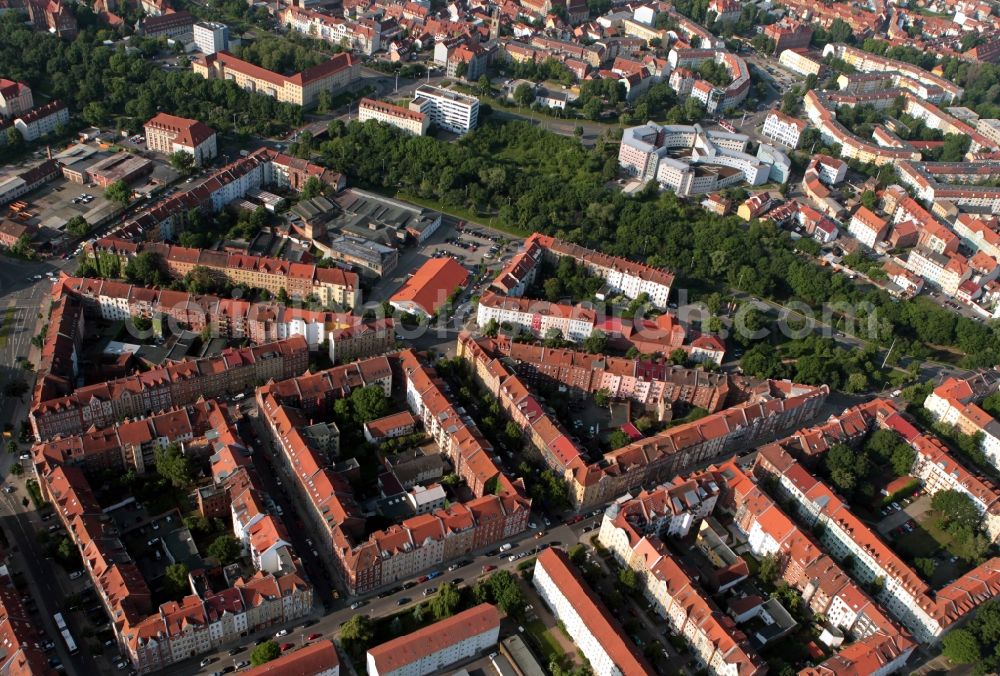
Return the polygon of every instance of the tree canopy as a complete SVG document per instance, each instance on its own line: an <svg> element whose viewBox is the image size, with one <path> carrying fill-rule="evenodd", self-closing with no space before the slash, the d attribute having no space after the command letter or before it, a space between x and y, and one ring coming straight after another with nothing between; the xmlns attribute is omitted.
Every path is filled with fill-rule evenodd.
<svg viewBox="0 0 1000 676"><path fill-rule="evenodd" d="M279 644L273 640L268 640L254 647L250 655L250 661L253 666L259 666L275 659L280 656L281 652Z"/></svg>

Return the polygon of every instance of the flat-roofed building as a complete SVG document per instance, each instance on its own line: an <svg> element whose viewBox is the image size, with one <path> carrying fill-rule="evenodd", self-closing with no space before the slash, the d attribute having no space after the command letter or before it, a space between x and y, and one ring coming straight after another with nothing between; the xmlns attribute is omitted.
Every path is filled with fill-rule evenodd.
<svg viewBox="0 0 1000 676"><path fill-rule="evenodd" d="M151 174L153 170L153 162L141 156L123 152L119 152L95 163L86 169L86 173L90 180L102 188L106 188L113 183L120 181L129 184L143 177Z"/></svg>
<svg viewBox="0 0 1000 676"><path fill-rule="evenodd" d="M428 85L421 85L415 92L413 100L410 105L410 109L421 112L429 117L431 122L443 129L459 134L463 134L475 129L478 123L479 102L477 98L454 91Z"/></svg>

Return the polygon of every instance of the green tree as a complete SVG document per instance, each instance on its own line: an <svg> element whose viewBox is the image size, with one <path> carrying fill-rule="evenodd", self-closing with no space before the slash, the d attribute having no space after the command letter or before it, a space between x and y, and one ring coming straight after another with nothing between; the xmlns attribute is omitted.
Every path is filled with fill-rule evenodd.
<svg viewBox="0 0 1000 676"><path fill-rule="evenodd" d="M476 93L481 96L486 96L490 94L492 89L490 79L486 74L480 76L477 82Z"/></svg>
<svg viewBox="0 0 1000 676"><path fill-rule="evenodd" d="M528 106L535 100L535 90L533 84L522 82L514 89L513 97L516 103L521 106Z"/></svg>
<svg viewBox="0 0 1000 676"><path fill-rule="evenodd" d="M24 469L23 471L23 467L20 462L16 462L11 465L10 470L11 474L15 476L19 476L23 475Z"/></svg>
<svg viewBox="0 0 1000 676"><path fill-rule="evenodd" d="M324 185L316 176L310 176L302 187L301 198L304 200L312 199L319 196L323 193Z"/></svg>
<svg viewBox="0 0 1000 676"><path fill-rule="evenodd" d="M160 257L156 254L147 251L138 254L126 264L124 272L125 278L132 283L148 286L160 285L164 283L167 277L163 270Z"/></svg>
<svg viewBox="0 0 1000 676"><path fill-rule="evenodd" d="M17 442L13 439L9 439L7 442L7 452L10 454L16 454L20 451Z"/></svg>
<svg viewBox="0 0 1000 676"><path fill-rule="evenodd" d="M635 593L638 589L638 576L632 568L624 567L619 569L618 574L618 583L629 593Z"/></svg>
<svg viewBox="0 0 1000 676"><path fill-rule="evenodd" d="M946 524L949 530L961 528L975 529L978 525L980 520L980 515L970 497L962 492L951 490L944 490L937 493L931 498L931 506L938 515L942 523Z"/></svg>
<svg viewBox="0 0 1000 676"><path fill-rule="evenodd" d="M769 554L762 557L759 562L758 572L758 576L766 585L773 585L780 576L781 572L780 560L776 554Z"/></svg>
<svg viewBox="0 0 1000 676"><path fill-rule="evenodd" d="M593 329L589 337L584 340L583 346L586 351L592 354L600 354L605 351L607 344L607 335L599 329Z"/></svg>
<svg viewBox="0 0 1000 676"><path fill-rule="evenodd" d="M159 475L165 478L176 488L183 490L189 486L192 480L190 462L178 443L171 443L164 447L157 448L154 455L156 470Z"/></svg>
<svg viewBox="0 0 1000 676"><path fill-rule="evenodd" d="M967 664L977 662L981 657L981 647L975 635L969 629L963 628L951 630L942 640L942 654L954 663L961 664Z"/></svg>
<svg viewBox="0 0 1000 676"><path fill-rule="evenodd" d="M460 605L461 599L460 593L452 583L443 583L429 604L435 620L441 620L453 615Z"/></svg>
<svg viewBox="0 0 1000 676"><path fill-rule="evenodd" d="M72 235L78 237L83 237L89 232L90 226L84 217L79 215L75 215L67 221L65 228L66 231Z"/></svg>
<svg viewBox="0 0 1000 676"><path fill-rule="evenodd" d="M188 292L195 294L206 294L215 292L219 286L214 272L209 268L205 266L195 266L184 276L183 283Z"/></svg>
<svg viewBox="0 0 1000 676"><path fill-rule="evenodd" d="M130 202L132 195L132 191L124 181L118 180L108 186L104 192L104 197L108 200L124 207Z"/></svg>
<svg viewBox="0 0 1000 676"><path fill-rule="evenodd" d="M914 450L907 446L903 445L894 450L891 460L891 465L896 476L904 476L910 473L917 455Z"/></svg>
<svg viewBox="0 0 1000 676"><path fill-rule="evenodd" d="M570 561L579 566L585 561L586 555L586 548L582 543L578 543L569 548L568 555Z"/></svg>
<svg viewBox="0 0 1000 676"><path fill-rule="evenodd" d="M253 666L259 666L264 664L279 657L281 653L279 644L273 640L269 640L256 646L251 650L250 661Z"/></svg>
<svg viewBox="0 0 1000 676"><path fill-rule="evenodd" d="M13 149L17 149L24 145L24 138L21 132L16 127L12 126L6 130L6 140L8 148Z"/></svg>
<svg viewBox="0 0 1000 676"><path fill-rule="evenodd" d="M631 440L627 434L618 428L608 436L608 443L612 450L621 448L629 444Z"/></svg>
<svg viewBox="0 0 1000 676"><path fill-rule="evenodd" d="M354 390L351 394L351 405L355 421L359 424L363 424L384 416L388 411L388 401L382 388L377 385L372 385Z"/></svg>
<svg viewBox="0 0 1000 676"><path fill-rule="evenodd" d="M368 647L374 637L374 629L370 618L364 614L355 614L351 618L341 625L340 639L342 644L349 654L356 657L361 655Z"/></svg>
<svg viewBox="0 0 1000 676"><path fill-rule="evenodd" d="M164 590L170 597L176 600L191 593L188 567L182 563L168 565L165 571L164 584Z"/></svg>
<svg viewBox="0 0 1000 676"><path fill-rule="evenodd" d="M221 535L214 540L208 547L208 554L216 559L223 565L227 565L239 559L241 552L241 547L238 541L231 535Z"/></svg>
<svg viewBox="0 0 1000 676"><path fill-rule="evenodd" d="M195 160L192 154L184 150L178 150L168 155L168 160L171 166L183 176L187 176L191 174L195 166Z"/></svg>

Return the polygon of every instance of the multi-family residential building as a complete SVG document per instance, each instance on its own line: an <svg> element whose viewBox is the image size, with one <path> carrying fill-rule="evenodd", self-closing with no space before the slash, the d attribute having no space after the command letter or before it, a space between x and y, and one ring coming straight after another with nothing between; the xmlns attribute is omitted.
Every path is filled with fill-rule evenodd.
<svg viewBox="0 0 1000 676"><path fill-rule="evenodd" d="M152 328L156 335L162 335L165 323L175 322L172 332L184 325L197 333L208 328L213 335L229 338L246 339L258 344L300 336L304 337L310 350L317 350L327 341L332 362L344 362L389 351L395 345L394 322L391 318L370 320L351 314L288 307L278 302L253 302L165 289L159 290L106 280L64 277L60 279L62 293L81 299L88 310L101 319L119 321L137 317L154 320ZM101 241L97 245L113 246L111 242Z"/></svg>
<svg viewBox="0 0 1000 676"><path fill-rule="evenodd" d="M981 447L988 461L995 467L1000 468L1000 424L976 403L996 391L1000 383L996 371L985 371L969 378L963 379L950 378L934 390L925 400L924 406L935 419L949 425L953 425L966 434L983 433Z"/></svg>
<svg viewBox="0 0 1000 676"><path fill-rule="evenodd" d="M531 583L587 659L595 676L642 676L654 674L654 670L627 636L625 631L583 579L581 575L562 550L549 547L537 557Z"/></svg>
<svg viewBox="0 0 1000 676"><path fill-rule="evenodd" d="M853 558L852 576L863 584L871 584L877 577L883 580L882 588L876 596L880 603L921 642L935 641L973 608L1000 591L1000 559L992 559L935 593L923 579L854 514L830 488L813 476L782 448L780 442L760 447L754 466L754 475L773 477L776 481L776 489L783 497L792 499L799 507L798 512L807 528L820 527L819 541L834 559ZM956 598L965 599L959 605L954 602Z"/></svg>
<svg viewBox="0 0 1000 676"><path fill-rule="evenodd" d="M592 309L579 305L567 305L516 297L502 296L488 290L480 298L477 308L477 324L481 329L491 322L512 326L540 337L554 331L567 340L581 342L590 336L594 329L597 313Z"/></svg>
<svg viewBox="0 0 1000 676"><path fill-rule="evenodd" d="M354 20L339 16L335 16L303 7L291 5L281 10L278 14L281 24L312 38L318 39L370 56L383 48L382 39L382 25L378 19L366 18Z"/></svg>
<svg viewBox="0 0 1000 676"><path fill-rule="evenodd" d="M480 655L495 648L499 640L500 614L494 605L484 603L405 635L398 637L369 649L366 656L367 673L373 676L423 676L438 672L458 663Z"/></svg>
<svg viewBox="0 0 1000 676"><path fill-rule="evenodd" d="M69 121L69 110L65 103L58 100L54 100L35 108L34 108L14 119L14 128L20 132L24 140L30 142L34 141L61 128L65 128Z"/></svg>
<svg viewBox="0 0 1000 676"><path fill-rule="evenodd" d="M388 124L414 135L421 136L426 134L430 124L430 117L424 113L381 101L365 98L359 102L358 111L358 120L362 122L374 120Z"/></svg>
<svg viewBox="0 0 1000 676"><path fill-rule="evenodd" d="M311 264L290 262L282 259L188 248L159 243L145 244L130 250L120 246L120 241L115 238L105 238L94 243L92 248L95 254L118 252L126 260L140 252L152 252L160 257L168 274L180 279L196 267L207 269L213 274L234 284L265 290L276 296L284 290L290 297L304 299L312 295L319 302L327 306L338 304L349 308L358 307L361 302L361 290L357 274L337 268L324 268Z"/></svg>
<svg viewBox="0 0 1000 676"><path fill-rule="evenodd" d="M825 64L822 55L818 53L813 53L803 49L786 49L779 54L779 63L786 68L803 76L814 75L818 77L823 71Z"/></svg>
<svg viewBox="0 0 1000 676"><path fill-rule="evenodd" d="M908 161L898 163L897 169L902 183L913 189L918 198L932 204L938 201L946 200L969 211L987 212L1000 215L1000 188L992 186L1000 177L1000 162L993 161L975 162L959 162L953 163Z"/></svg>
<svg viewBox="0 0 1000 676"><path fill-rule="evenodd" d="M809 532L801 528L735 462L729 461L718 468L718 473L727 486L721 508L734 517L734 525L746 540L751 552L757 557L775 556L779 564L781 579L800 592L812 613L823 615L827 624L820 638L833 647L842 644L844 628L851 632L854 641L814 668L814 674L849 673L885 676L894 672L904 664L916 647L912 636L888 617L880 606L840 568L834 556L827 555Z"/></svg>
<svg viewBox="0 0 1000 676"><path fill-rule="evenodd" d="M966 258L959 253L947 254L941 254L921 247L917 247L909 252L905 264L908 269L945 293L952 296L956 295L961 284L970 278L972 273Z"/></svg>
<svg viewBox="0 0 1000 676"><path fill-rule="evenodd" d="M350 594L361 594L412 576L448 560L511 537L527 528L531 500L524 497L520 481L513 482L500 472L490 456L491 449L480 432L457 411L444 394L443 383L408 350L390 357L368 360L260 387L257 396L259 408L282 458L297 478L296 486L307 507L305 515L327 563ZM388 394L392 385L394 368L404 375L407 401L413 411L475 495L474 499L413 517L365 537L365 521L345 479L334 471L303 434L305 416L330 415L334 400L347 395L355 388L378 384Z"/></svg>
<svg viewBox="0 0 1000 676"><path fill-rule="evenodd" d="M312 611L312 588L300 573L298 562L287 546L273 572L258 571L251 576L237 578L231 586L220 589L203 577L197 584L193 574L189 576L190 592L179 601L169 601L154 608L150 591L136 563L125 548L117 528L112 527L97 501L82 469L56 451L43 450L36 452L36 472L42 494L55 505L56 514L82 556L83 566L107 614L118 647L138 673L148 673L238 640L247 633L301 618ZM203 439L187 442L204 444L213 456L213 477L222 455L244 458L249 456L223 406L202 400L209 412ZM118 440L131 444L132 437L124 433L125 426L145 422L136 420L118 427ZM254 480L241 466L231 476L241 473L252 491ZM265 557L254 557L254 564L269 563ZM271 551L262 538L258 538L261 550ZM53 444L64 447L72 439L61 439Z"/></svg>
<svg viewBox="0 0 1000 676"><path fill-rule="evenodd" d="M697 505L697 513L687 511L676 495L670 496L664 486L650 494L645 492L633 499L625 498L611 505L605 513L598 536L601 544L609 550L620 564L635 571L644 595L676 634L684 639L699 664L713 674L762 674L766 670L763 661L752 647L746 635L731 622L724 620L724 616L708 595L673 557L657 536L659 524L672 523L674 513L679 511L698 524L715 509L715 499L705 502L694 496L688 499ZM675 490L696 482L692 477L686 481L678 477L675 481ZM710 473L705 479L717 495L720 486Z"/></svg>
<svg viewBox="0 0 1000 676"><path fill-rule="evenodd" d="M870 53L849 45L832 43L825 46L823 53L824 57L832 55L844 61L862 73L881 72L892 72L901 74L923 85L924 89L913 93L925 100L931 100L931 93L941 90L941 100L947 103L952 103L962 97L964 90L960 87L915 65Z"/></svg>
<svg viewBox="0 0 1000 676"><path fill-rule="evenodd" d="M332 639L320 639L251 669L247 672L247 676L282 676L286 674L308 674L312 676L340 676L340 665L339 658L335 644Z"/></svg>
<svg viewBox="0 0 1000 676"><path fill-rule="evenodd" d="M478 123L479 105L479 99L452 90L426 85L421 85L414 91L414 98L410 104L410 110L421 113L428 117L431 123L445 130L458 134L463 134L475 129Z"/></svg>
<svg viewBox="0 0 1000 676"><path fill-rule="evenodd" d="M888 222L864 206L859 206L852 216L848 224L847 230L853 237L866 246L873 249L884 240L888 232L889 226Z"/></svg>
<svg viewBox="0 0 1000 676"><path fill-rule="evenodd" d="M901 415L896 414L884 419L882 426L900 435L917 453L910 473L922 480L924 489L931 495L943 490L957 491L968 496L983 517L983 526L994 542L1000 537L1000 493L992 481L971 471L959 462L941 440L934 436L922 433Z"/></svg>
<svg viewBox="0 0 1000 676"><path fill-rule="evenodd" d="M183 229L188 215L194 210L214 213L235 200L245 197L250 191L269 186L300 191L310 179L314 178L338 191L343 190L346 183L342 174L328 170L318 165L265 148L261 148L222 167L188 190L171 195L154 203L127 221L116 233L116 239L159 241L176 238Z"/></svg>
<svg viewBox="0 0 1000 676"><path fill-rule="evenodd" d="M285 76L254 65L238 58L226 51L219 51L192 62L193 72L206 78L234 81L240 88L273 97L281 102L307 107L316 105L320 93L324 91L336 95L358 78L360 64L348 53L337 54L321 64L306 69L291 76Z"/></svg>
<svg viewBox="0 0 1000 676"><path fill-rule="evenodd" d="M702 370L681 368L650 360L634 360L606 355L596 355L559 348L553 349L513 341L502 336L495 339L485 339L478 341L483 348L499 356L508 357L514 368L529 386L536 388L540 385L553 386L573 397L587 397L602 391L614 399L630 400L648 410L656 411L662 420L669 417L672 410L686 405L704 409L713 414L724 407L730 388L729 378L725 375L708 373ZM471 337L459 337L459 344L464 345Z"/></svg>
<svg viewBox="0 0 1000 676"><path fill-rule="evenodd" d="M205 21L200 21L193 24L193 40L196 47L202 54L209 55L221 51L227 51L229 47L229 29L227 25L219 22Z"/></svg>
<svg viewBox="0 0 1000 676"><path fill-rule="evenodd" d="M607 292L611 294L621 294L630 299L636 299L645 294L653 306L662 309L667 307L670 291L675 276L671 272L593 250L552 237L535 233L525 241L522 248L498 274L490 286L509 296L521 296L536 277L538 268L543 260L553 263L564 257L570 257L591 274L601 277L607 285Z"/></svg>
<svg viewBox="0 0 1000 676"><path fill-rule="evenodd" d="M696 98L705 106L708 113L723 112L739 105L747 96L751 83L749 69L742 58L723 49L679 49L675 47L669 51L668 59L671 69L675 71L678 67L695 68L702 63L710 60L726 69L732 81L723 88L699 79L693 84L690 95Z"/></svg>
<svg viewBox="0 0 1000 676"><path fill-rule="evenodd" d="M904 149L886 148L860 139L837 121L835 107L839 105L870 103L878 96L877 102L887 106L894 102L896 97L892 92L866 95L839 96L829 95L810 90L804 97L804 109L810 121L819 131L824 141L829 144L839 144L841 148L840 156L879 166L907 160L920 161L921 153L913 148Z"/></svg>
<svg viewBox="0 0 1000 676"><path fill-rule="evenodd" d="M768 381L743 394L747 397L743 405L723 410L696 421L676 426L608 453L597 463L587 462L585 455L558 423L551 420L520 378L510 372L504 362L471 338L460 336L457 354L469 362L478 383L497 398L503 410L520 428L548 465L567 480L574 506L581 510L607 502L622 494L652 481L663 481L700 463L709 462L789 431L812 419L828 394L828 388L796 385L786 381Z"/></svg>
<svg viewBox="0 0 1000 676"><path fill-rule="evenodd" d="M147 147L152 150L168 154L180 151L186 152L192 156L196 166L202 166L218 155L215 131L200 121L179 117L163 113L159 113L144 124Z"/></svg>
<svg viewBox="0 0 1000 676"><path fill-rule="evenodd" d="M798 147L800 137L807 125L805 121L786 115L779 110L775 109L770 112L766 118L761 132L763 136L793 149Z"/></svg>
<svg viewBox="0 0 1000 676"><path fill-rule="evenodd" d="M36 440L46 440L58 435L76 435L91 427L106 427L123 418L144 416L152 412L195 403L200 397L213 397L234 394L273 378L288 378L303 372L308 366L308 347L303 337L297 336L286 340L240 349L227 348L218 356L176 363L110 381L83 386L74 390L71 382L62 388L52 381L53 368L36 386L29 418ZM62 339L57 335L55 343Z"/></svg>
<svg viewBox="0 0 1000 676"><path fill-rule="evenodd" d="M13 119L30 111L34 106L32 90L26 84L6 79L0 77L0 116L9 119Z"/></svg>

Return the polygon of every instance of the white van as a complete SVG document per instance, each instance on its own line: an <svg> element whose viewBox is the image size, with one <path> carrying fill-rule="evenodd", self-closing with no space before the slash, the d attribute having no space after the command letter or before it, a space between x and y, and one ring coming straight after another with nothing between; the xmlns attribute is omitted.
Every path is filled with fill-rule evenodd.
<svg viewBox="0 0 1000 676"><path fill-rule="evenodd" d="M512 548L512 544L510 543L506 543L500 547L500 552L505 552L511 549Z"/></svg>

